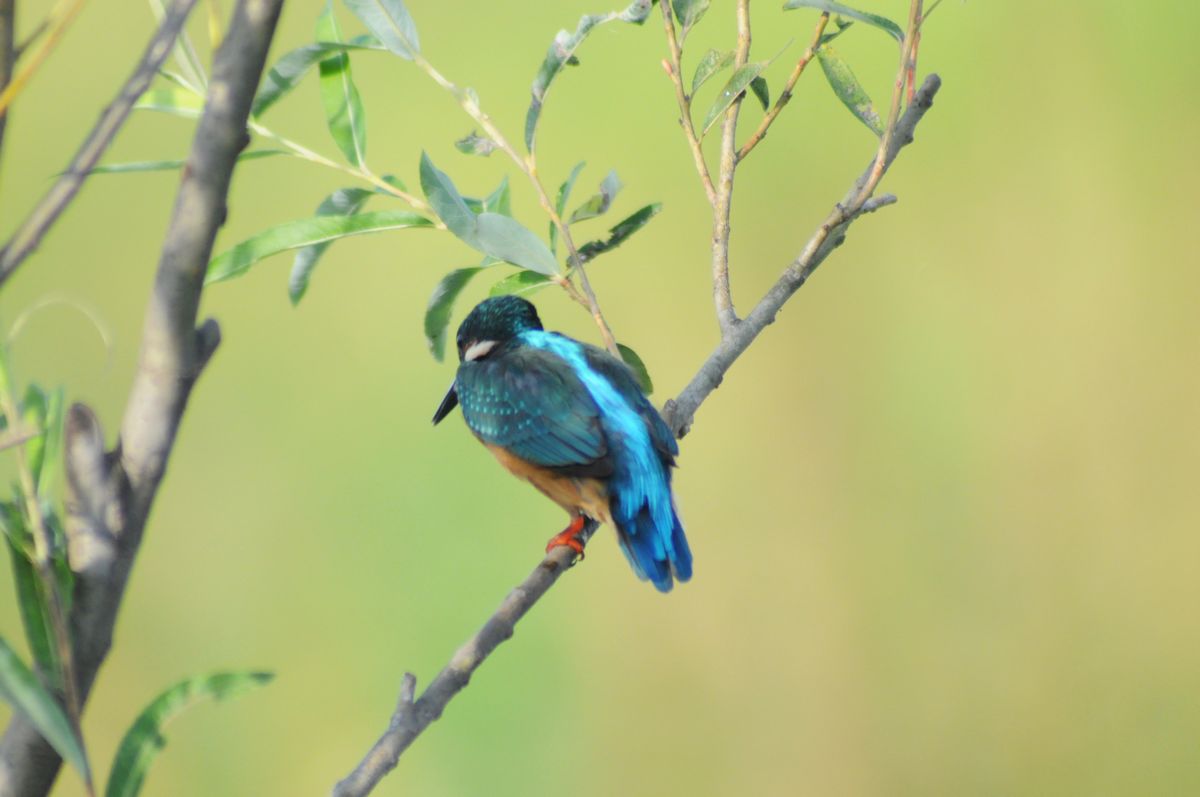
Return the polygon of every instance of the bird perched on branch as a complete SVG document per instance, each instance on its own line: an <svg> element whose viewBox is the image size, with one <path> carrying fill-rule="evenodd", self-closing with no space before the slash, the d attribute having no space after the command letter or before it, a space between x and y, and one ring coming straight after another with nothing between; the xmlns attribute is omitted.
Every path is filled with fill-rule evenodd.
<svg viewBox="0 0 1200 797"><path fill-rule="evenodd" d="M550 539L546 550L567 545L582 557L585 548L580 536L595 526L588 520L614 524L620 546L636 574L664 592L692 575L692 557L671 494L671 471L679 450L672 432L642 391L632 370L607 351L544 329L533 304L521 298L509 295L486 299L470 312L456 332L460 364L454 382L432 419L435 425L460 403L467 426L512 474L527 480L568 512L572 520L563 532Z"/></svg>

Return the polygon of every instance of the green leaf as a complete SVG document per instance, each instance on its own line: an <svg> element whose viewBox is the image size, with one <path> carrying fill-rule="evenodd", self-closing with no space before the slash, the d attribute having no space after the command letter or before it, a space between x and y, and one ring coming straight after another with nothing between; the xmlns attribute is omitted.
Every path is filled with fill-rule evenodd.
<svg viewBox="0 0 1200 797"><path fill-rule="evenodd" d="M769 91L766 79L760 76L753 79L750 84L750 89L762 106L765 112L770 108Z"/></svg>
<svg viewBox="0 0 1200 797"><path fill-rule="evenodd" d="M345 4L379 40L391 52L405 59L412 60L413 54L420 53L420 44L415 24L402 0L345 0Z"/></svg>
<svg viewBox="0 0 1200 797"><path fill-rule="evenodd" d="M289 297L293 305L297 305L307 290L311 276L320 258L333 241L329 240L306 246L298 251L294 259L288 285ZM324 199L316 210L316 216L352 216L359 213L369 197L375 192L371 190L358 188L345 188L334 192Z"/></svg>
<svg viewBox="0 0 1200 797"><path fill-rule="evenodd" d="M142 161L103 165L93 167L89 174L107 174L177 170L185 166L186 160L160 160L158 161ZM291 154L284 150L276 149L265 149L241 152L236 159L240 160L252 160L279 155Z"/></svg>
<svg viewBox="0 0 1200 797"><path fill-rule="evenodd" d="M47 398L43 390L35 384L29 384L20 406L22 425L36 435L25 442L25 453L27 465L36 485L41 471L46 440Z"/></svg>
<svg viewBox="0 0 1200 797"><path fill-rule="evenodd" d="M705 134L720 117L746 89L766 66L766 62L747 63L735 71L709 110L702 126L701 137Z"/></svg>
<svg viewBox="0 0 1200 797"><path fill-rule="evenodd" d="M903 42L904 36L904 30L896 23L885 17L852 9L839 3L828 0L788 0L784 6L785 11L804 7L816 9L834 14L839 14L865 23L888 33L899 42Z"/></svg>
<svg viewBox="0 0 1200 797"><path fill-rule="evenodd" d="M204 98L188 90L178 86L158 86L144 92L134 106L134 110L154 110L188 118L198 118L203 110Z"/></svg>
<svg viewBox="0 0 1200 797"><path fill-rule="evenodd" d="M365 167L366 147L366 119L361 97L352 78L349 55L344 51L339 51L319 62L320 90L328 128L335 142L352 165ZM341 42L341 35L332 8L332 0L328 1L325 9L318 18L316 26L316 38L320 41Z"/></svg>
<svg viewBox="0 0 1200 797"><path fill-rule="evenodd" d="M697 65L692 82L692 94L694 95L709 78L731 65L734 59L733 51L720 52L715 49L709 49L701 58Z"/></svg>
<svg viewBox="0 0 1200 797"><path fill-rule="evenodd" d="M496 282L489 291L489 296L509 295L524 295L531 294L551 284L550 278L546 276L532 271L520 270Z"/></svg>
<svg viewBox="0 0 1200 797"><path fill-rule="evenodd" d="M528 150L533 151L537 127L548 90L565 65L578 63L574 53L595 27L613 21L621 21L641 25L652 10L652 0L635 0L622 12L610 12L606 14L583 15L573 35L564 29L559 31L534 79L532 86L532 100L527 112L525 130L525 143Z"/></svg>
<svg viewBox="0 0 1200 797"><path fill-rule="evenodd" d="M864 124L880 137L883 133L883 125L869 97L849 67L829 45L822 45L817 52L820 63L828 81L840 101Z"/></svg>
<svg viewBox="0 0 1200 797"><path fill-rule="evenodd" d="M424 324L426 341L435 359L439 362L443 360L448 329L454 302L467 284L483 267L477 266L458 269L450 272L441 279L435 288L429 300L424 319Z"/></svg>
<svg viewBox="0 0 1200 797"><path fill-rule="evenodd" d="M321 41L294 49L280 58L264 77L251 108L251 116L257 118L297 85L309 69L332 54L360 50L382 51L386 49L373 35L359 35L346 42Z"/></svg>
<svg viewBox="0 0 1200 797"><path fill-rule="evenodd" d="M560 186L558 190L555 205L557 214L560 219L563 217L568 200L574 184L585 164L581 161L574 166L567 179ZM558 229L554 222L549 222L549 230L550 250L557 256Z"/></svg>
<svg viewBox="0 0 1200 797"><path fill-rule="evenodd" d="M205 283L210 284L239 276L260 260L277 253L347 237L396 229L430 227L434 226L432 221L415 213L400 211L378 211L348 216L321 216L287 222L267 229L217 256L209 262Z"/></svg>
<svg viewBox="0 0 1200 797"><path fill-rule="evenodd" d="M616 172L612 169L601 183L598 193L591 197L573 212L568 222L570 224L600 216L607 211L616 195L622 187Z"/></svg>
<svg viewBox="0 0 1200 797"><path fill-rule="evenodd" d="M506 176L503 176L500 185L489 196L484 199L482 209L485 212L491 212L511 216L511 193L509 184Z"/></svg>
<svg viewBox="0 0 1200 797"><path fill-rule="evenodd" d="M671 0L671 5L675 15L681 26L680 41L684 40L690 30L706 12L710 5L710 0Z"/></svg>
<svg viewBox="0 0 1200 797"><path fill-rule="evenodd" d="M609 237L605 240L597 240L589 242L579 248L580 260L585 263L606 252L619 246L632 235L643 227L662 210L662 203L653 203L640 209L611 228Z"/></svg>
<svg viewBox="0 0 1200 797"><path fill-rule="evenodd" d="M63 450L64 392L61 387L52 391L47 397L43 426L43 452L39 469L34 473L36 494L42 499L48 499L58 483L62 472Z"/></svg>
<svg viewBox="0 0 1200 797"><path fill-rule="evenodd" d="M90 782L90 769L86 755L77 738L63 709L40 683L35 675L19 658L4 639L0 636L0 696L27 719L62 758L74 767Z"/></svg>
<svg viewBox="0 0 1200 797"><path fill-rule="evenodd" d="M454 142L456 149L465 154L472 155L477 155L485 157L489 156L498 146L493 140L485 136L480 136L473 130L468 135Z"/></svg>
<svg viewBox="0 0 1200 797"><path fill-rule="evenodd" d="M45 600L42 582L32 562L31 555L34 544L22 513L13 502L0 502L0 526L3 530L10 554L17 600L27 641L37 667L57 684L61 684L61 672L54 640L49 608Z"/></svg>
<svg viewBox="0 0 1200 797"><path fill-rule="evenodd" d="M495 213L485 212L477 217L478 248L487 254L518 266L543 274L552 275L558 273L558 266L555 257L535 234L510 217Z"/></svg>
<svg viewBox="0 0 1200 797"><path fill-rule="evenodd" d="M622 359L631 369L634 373L644 393L648 395L652 394L654 389L653 384L647 369L643 361L637 353L631 348L623 344L618 343L617 347Z"/></svg>
<svg viewBox="0 0 1200 797"><path fill-rule="evenodd" d="M225 672L190 678L176 684L162 693L145 708L126 733L117 751L104 797L136 797L139 793L153 758L167 743L163 735L166 724L183 711L207 698L221 700L239 695L270 681L274 675L264 672Z"/></svg>
<svg viewBox="0 0 1200 797"><path fill-rule="evenodd" d="M476 216L470 209L448 176L443 172L436 168L426 153L422 152L419 171L422 190L434 211L452 233L474 248L479 249L476 227Z"/></svg>

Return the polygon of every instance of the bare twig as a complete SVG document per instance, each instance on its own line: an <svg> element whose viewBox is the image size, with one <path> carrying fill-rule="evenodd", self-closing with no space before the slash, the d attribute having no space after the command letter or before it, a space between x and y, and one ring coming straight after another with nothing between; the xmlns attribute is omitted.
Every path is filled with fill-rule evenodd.
<svg viewBox="0 0 1200 797"><path fill-rule="evenodd" d="M747 156L767 134L768 129L782 110L790 101L795 86L807 66L815 56L829 19L827 12L820 15L810 44L797 63L771 109L766 113L755 131L739 150L737 158L739 162Z"/></svg>
<svg viewBox="0 0 1200 797"><path fill-rule="evenodd" d="M171 45L183 26L195 0L175 0L131 76L111 104L107 107L65 171L15 232L0 253L0 287L4 284L20 264L35 250L42 238L74 197L89 173L113 139L138 99L148 86L169 53Z"/></svg>
<svg viewBox="0 0 1200 797"><path fill-rule="evenodd" d="M334 787L332 797L360 797L369 793L384 775L394 769L400 756L429 724L440 717L449 701L467 685L473 673L496 647L513 635L515 625L568 568L575 554L569 547L561 546L551 550L529 576L507 596L501 605L478 632L463 644L418 699L414 700L416 680L413 675L406 673L402 683L400 700L387 729L355 769ZM596 522L590 522L580 538L585 544L596 528Z"/></svg>
<svg viewBox="0 0 1200 797"><path fill-rule="evenodd" d="M691 114L691 98L685 91L682 73L682 48L678 41L670 2L662 2L660 6L664 19L664 27L668 43L669 61L665 63L666 70L674 85L680 116L679 122L685 134L696 168L710 205L716 205L716 193L703 152L700 139L696 134Z"/></svg>
<svg viewBox="0 0 1200 797"><path fill-rule="evenodd" d="M80 696L85 700L110 646L113 628L156 492L163 476L192 387L220 341L219 327L211 318L197 329L196 318L205 271L217 230L226 218L226 195L237 156L247 142L246 122L283 0L239 0L227 34L214 59L214 73L167 232L144 325L140 360L125 412L118 447L106 455L98 421L88 408L77 404L70 409L65 426L66 462L70 494L67 529L70 565L76 576L70 623L77 659ZM0 740L0 796L40 797L48 792L62 762L28 722L16 715Z"/></svg>
<svg viewBox="0 0 1200 797"><path fill-rule="evenodd" d="M15 28L16 24L15 13L15 0L0 0L0 91L4 91L9 84L12 76L12 70L17 54L15 46ZM2 152L2 147L7 118L7 110L0 110L0 152Z"/></svg>

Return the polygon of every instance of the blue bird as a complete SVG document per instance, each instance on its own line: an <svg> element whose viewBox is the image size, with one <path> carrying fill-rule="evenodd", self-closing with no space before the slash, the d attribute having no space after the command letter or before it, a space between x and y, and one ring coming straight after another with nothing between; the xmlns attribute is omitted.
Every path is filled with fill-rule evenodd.
<svg viewBox="0 0 1200 797"><path fill-rule="evenodd" d="M534 306L523 298L509 295L486 299L470 312L456 332L460 364L454 382L432 419L435 425L460 403L467 426L512 474L528 481L570 514L571 525L550 540L546 550L565 545L584 555L579 536L589 520L614 524L621 548L636 574L664 593L692 576L692 557L671 493L671 472L679 449L672 432L642 391L632 370L606 351L558 333L545 331Z"/></svg>

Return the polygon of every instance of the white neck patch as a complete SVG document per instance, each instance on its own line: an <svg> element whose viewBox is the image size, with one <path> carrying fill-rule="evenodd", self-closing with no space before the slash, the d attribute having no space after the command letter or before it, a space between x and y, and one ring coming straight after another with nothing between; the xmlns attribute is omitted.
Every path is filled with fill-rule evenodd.
<svg viewBox="0 0 1200 797"><path fill-rule="evenodd" d="M465 351L463 357L463 362L471 362L486 356L498 343L492 340L484 340L472 343Z"/></svg>

